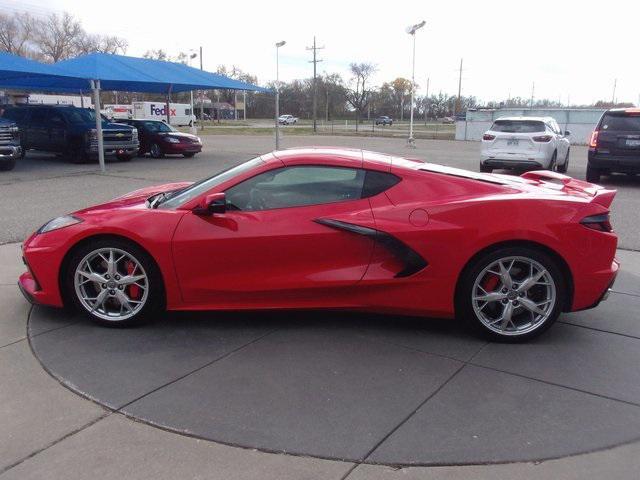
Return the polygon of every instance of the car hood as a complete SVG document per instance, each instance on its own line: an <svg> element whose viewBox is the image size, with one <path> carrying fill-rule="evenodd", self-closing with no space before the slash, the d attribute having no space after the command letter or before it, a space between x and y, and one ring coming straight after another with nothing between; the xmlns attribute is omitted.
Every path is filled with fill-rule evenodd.
<svg viewBox="0 0 640 480"><path fill-rule="evenodd" d="M178 132L157 132L156 135L161 136L169 136L183 138L198 139L197 135L193 135L188 133Z"/></svg>
<svg viewBox="0 0 640 480"><path fill-rule="evenodd" d="M80 214L84 214L99 210L102 211L111 209L115 209L139 205L143 205L147 198L158 193L167 192L183 189L193 184L193 182L178 182L148 187L136 190L115 198L107 202L84 209L74 213Z"/></svg>

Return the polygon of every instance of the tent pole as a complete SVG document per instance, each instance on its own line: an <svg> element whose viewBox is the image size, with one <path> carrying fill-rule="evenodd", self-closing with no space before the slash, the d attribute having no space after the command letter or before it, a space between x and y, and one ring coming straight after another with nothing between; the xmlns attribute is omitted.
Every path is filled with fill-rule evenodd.
<svg viewBox="0 0 640 480"><path fill-rule="evenodd" d="M168 89L166 100L166 114L167 124L170 125L170 98L172 87L171 83Z"/></svg>
<svg viewBox="0 0 640 480"><path fill-rule="evenodd" d="M101 172L105 173L106 169L105 166L104 149L102 127L102 121L100 103L100 80L91 80L91 88L93 89L94 97L94 109L96 121L96 127L98 146L98 158Z"/></svg>

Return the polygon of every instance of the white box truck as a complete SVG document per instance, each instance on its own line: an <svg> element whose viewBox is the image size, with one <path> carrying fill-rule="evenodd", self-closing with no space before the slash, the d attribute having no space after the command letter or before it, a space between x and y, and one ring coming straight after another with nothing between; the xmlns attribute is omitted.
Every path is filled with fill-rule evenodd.
<svg viewBox="0 0 640 480"><path fill-rule="evenodd" d="M124 104L104 104L103 107L102 113L106 115L110 119L129 119L133 118L133 106Z"/></svg>
<svg viewBox="0 0 640 480"><path fill-rule="evenodd" d="M149 119L167 121L166 102L133 102L133 118L138 119ZM190 104L169 103L169 110L170 124L174 126L189 126L195 123L196 119L191 110Z"/></svg>

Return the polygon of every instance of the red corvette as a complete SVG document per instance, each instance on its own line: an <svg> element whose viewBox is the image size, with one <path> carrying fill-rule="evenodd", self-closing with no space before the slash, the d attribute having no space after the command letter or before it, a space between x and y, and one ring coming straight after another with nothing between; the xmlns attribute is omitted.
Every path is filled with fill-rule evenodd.
<svg viewBox="0 0 640 480"><path fill-rule="evenodd" d="M528 172L519 177L475 173L361 150L310 148L275 152L251 160L197 183L177 183L139 190L109 202L51 220L24 242L23 253L28 270L18 282L29 301L54 306L74 304L102 325L129 325L162 310L206 310L338 308L463 319L494 339L517 341L530 338L549 328L561 312L593 308L606 296L619 268L614 256L618 240L609 223L609 207L616 192L550 171Z"/></svg>

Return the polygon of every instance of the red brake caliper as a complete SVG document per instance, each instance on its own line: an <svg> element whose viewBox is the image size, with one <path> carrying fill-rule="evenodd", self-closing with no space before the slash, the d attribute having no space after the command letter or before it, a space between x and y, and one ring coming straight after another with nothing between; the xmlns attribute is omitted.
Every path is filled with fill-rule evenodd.
<svg viewBox="0 0 640 480"><path fill-rule="evenodd" d="M137 300L140 295L140 287L135 284L130 284L128 287L128 294L131 299ZM131 261L127 261L125 265L128 275L132 275L135 270L135 264Z"/></svg>
<svg viewBox="0 0 640 480"><path fill-rule="evenodd" d="M494 291L500 281L498 276L494 274L491 274L491 275L487 277L483 283L482 287L486 292L490 292Z"/></svg>

